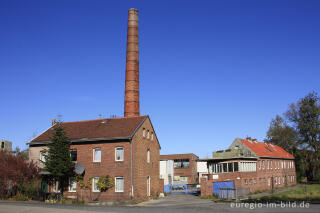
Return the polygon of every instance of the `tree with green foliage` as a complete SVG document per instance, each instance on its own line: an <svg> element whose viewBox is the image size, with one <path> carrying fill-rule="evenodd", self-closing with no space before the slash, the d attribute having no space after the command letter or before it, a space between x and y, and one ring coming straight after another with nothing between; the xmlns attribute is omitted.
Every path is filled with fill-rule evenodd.
<svg viewBox="0 0 320 213"><path fill-rule="evenodd" d="M304 154L304 156L308 162L311 173L308 174L308 179L316 180L319 181L320 179L320 116L320 99L318 95L314 92L309 94L305 97L301 99L295 104L291 104L289 109L286 113L286 116L290 122L292 122L293 126L299 134L298 142L297 144L299 148Z"/></svg>
<svg viewBox="0 0 320 213"><path fill-rule="evenodd" d="M266 137L265 142L272 142L273 144L281 146L283 148L293 154L295 150L296 146L297 137L297 133L294 128L290 127L286 121L285 120L285 119L278 115L276 115L276 118L271 121L269 129L267 132L267 136Z"/></svg>
<svg viewBox="0 0 320 213"><path fill-rule="evenodd" d="M282 147L293 154L295 158L298 180L305 176L309 180L316 181L320 181L320 98L314 91L301 99L296 103L291 104L289 108L285 113L283 118L277 115L275 119L272 119L265 141L274 143Z"/></svg>
<svg viewBox="0 0 320 213"><path fill-rule="evenodd" d="M71 143L66 134L63 127L62 127L61 123L57 123L54 128L54 132L50 139L51 139L51 143L48 144L48 153L46 157L45 168L50 173L53 178L59 181L61 193L63 194L64 190L68 185L68 181L69 177L73 175L74 165L71 159L70 152L70 147Z"/></svg>

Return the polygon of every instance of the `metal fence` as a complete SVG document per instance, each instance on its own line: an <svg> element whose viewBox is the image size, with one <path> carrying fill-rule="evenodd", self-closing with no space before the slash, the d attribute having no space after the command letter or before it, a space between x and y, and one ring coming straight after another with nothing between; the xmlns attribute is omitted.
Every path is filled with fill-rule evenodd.
<svg viewBox="0 0 320 213"><path fill-rule="evenodd" d="M200 186L196 184L173 184L169 185L165 185L164 187L164 191L165 193L176 194L199 194L200 192Z"/></svg>
<svg viewBox="0 0 320 213"><path fill-rule="evenodd" d="M229 200L238 200L243 198L247 196L250 192L250 188L239 187L237 188L221 188L220 187L218 196L220 199Z"/></svg>

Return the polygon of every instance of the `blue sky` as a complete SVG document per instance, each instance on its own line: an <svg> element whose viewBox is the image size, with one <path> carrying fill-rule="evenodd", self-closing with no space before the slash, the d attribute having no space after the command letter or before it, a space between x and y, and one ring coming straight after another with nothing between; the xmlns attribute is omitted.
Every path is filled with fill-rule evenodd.
<svg viewBox="0 0 320 213"><path fill-rule="evenodd" d="M0 5L0 99L2 104L0 112L0 138L13 141L13 145L27 149L26 142L49 127L52 118L60 114L63 121L72 121L94 119L101 113L104 118L114 114L119 116L123 114L126 41L127 11L131 7L139 9L140 27L140 63L141 113L150 115L162 147L161 154L193 152L201 157L210 156L212 151L227 148L235 138L250 136L263 141L271 119L277 114L283 113L290 104L312 91L320 92L320 12L320 2L315 0L258 0L164 1L123 1L83 0L27 1L1 0Z"/></svg>

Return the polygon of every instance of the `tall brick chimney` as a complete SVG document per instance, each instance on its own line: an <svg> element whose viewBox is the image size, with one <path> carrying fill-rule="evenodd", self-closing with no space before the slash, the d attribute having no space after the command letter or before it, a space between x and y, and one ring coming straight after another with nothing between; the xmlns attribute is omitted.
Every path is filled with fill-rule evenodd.
<svg viewBox="0 0 320 213"><path fill-rule="evenodd" d="M128 19L127 40L126 65L125 94L124 113L124 117L132 117L140 115L139 98L139 46L138 23L138 9L131 8L128 12Z"/></svg>

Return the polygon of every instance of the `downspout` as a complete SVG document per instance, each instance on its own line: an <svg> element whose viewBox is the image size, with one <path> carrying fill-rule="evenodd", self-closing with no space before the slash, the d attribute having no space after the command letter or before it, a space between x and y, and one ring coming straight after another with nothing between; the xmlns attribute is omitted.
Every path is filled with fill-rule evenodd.
<svg viewBox="0 0 320 213"><path fill-rule="evenodd" d="M133 150L132 142L132 138L130 138L131 150L131 173L130 177L131 185L131 199L133 199L133 152L132 148Z"/></svg>

